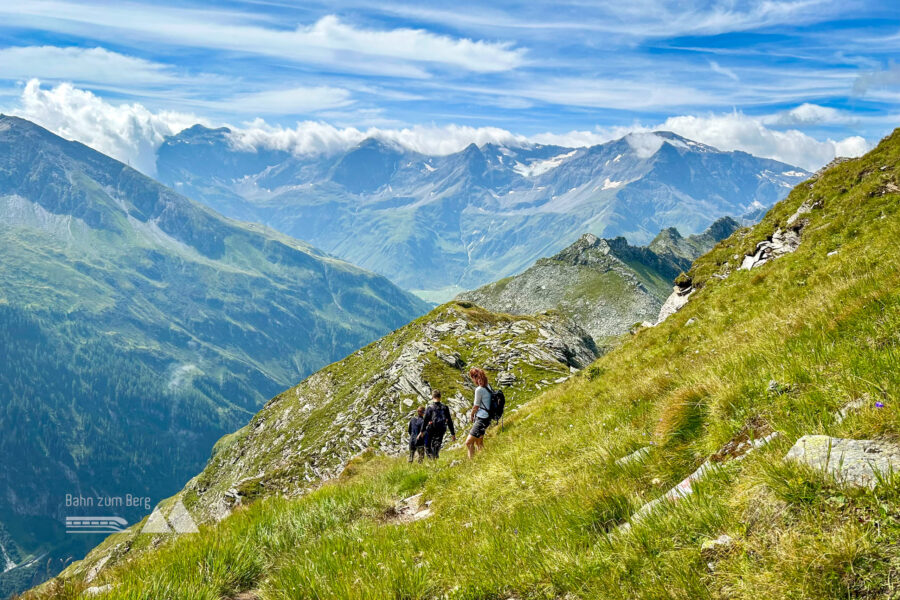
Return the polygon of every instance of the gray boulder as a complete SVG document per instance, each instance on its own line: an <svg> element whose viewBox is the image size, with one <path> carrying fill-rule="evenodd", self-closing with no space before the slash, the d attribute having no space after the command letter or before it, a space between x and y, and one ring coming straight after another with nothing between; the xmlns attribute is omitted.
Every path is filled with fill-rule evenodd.
<svg viewBox="0 0 900 600"><path fill-rule="evenodd" d="M823 435L807 435L800 438L785 456L785 460L793 460L828 472L841 482L851 486L874 488L878 483L879 475L885 475L892 472L900 471L900 445L874 440L859 440L836 438Z"/></svg>

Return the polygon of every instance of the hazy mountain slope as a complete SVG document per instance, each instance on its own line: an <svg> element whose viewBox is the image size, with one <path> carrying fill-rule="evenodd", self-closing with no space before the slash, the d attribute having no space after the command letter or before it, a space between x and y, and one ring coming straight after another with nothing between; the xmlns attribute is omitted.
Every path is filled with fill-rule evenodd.
<svg viewBox="0 0 900 600"><path fill-rule="evenodd" d="M757 158L742 152L723 152L667 132L636 134L595 147L576 149L538 145L526 148L473 145L448 156L426 156L373 138L336 155L287 157L285 153L241 148L226 129L210 130L197 126L167 139L159 151L157 165L162 181L228 214L262 222L388 277L407 289L434 291L476 287L523 270L540 257L553 255L587 231L601 237L625 236L634 243L648 243L658 231L671 226L686 234L700 232L721 216L743 214L781 199L792 186L809 174L777 161Z"/></svg>
<svg viewBox="0 0 900 600"><path fill-rule="evenodd" d="M66 495L142 495L157 499L174 491L201 466L216 438L242 424L270 396L319 367L341 357L427 310L424 304L385 280L276 232L227 220L118 162L77 143L68 142L25 120L0 116L0 355L5 368L0 369L0 431L0 522L27 516L53 519L46 537L20 552L24 558L44 550L40 542L57 539ZM125 510L127 518L142 515L142 510Z"/></svg>
<svg viewBox="0 0 900 600"><path fill-rule="evenodd" d="M467 300L494 311L515 314L527 314L554 309L566 314L592 335L599 346L628 331L633 324L646 321L655 322L663 302L671 292L673 280L683 271L688 270L692 261L713 247L715 243L727 237L740 226L736 221L727 217L716 221L705 233L683 237L673 228L664 230L646 247L631 247L624 238L603 239L587 234L555 256L541 259L522 273L459 295L458 299Z"/></svg>
<svg viewBox="0 0 900 600"><path fill-rule="evenodd" d="M840 165L799 186L754 228L737 232L695 263L686 277L696 289L683 309L656 327L644 329L568 381L541 394L509 419L503 433L489 433L485 452L473 463L454 464L461 454L449 453L437 467L422 468L380 456L356 462L346 477L298 500L269 498L101 575L94 585L111 584L107 597L230 597L247 590L262 598L566 598L894 598L899 591L900 479L889 474L862 487L843 479L846 468L861 468L862 460L832 465L842 480L785 456L802 435L819 434L854 440L879 438L886 446L897 442L900 425L900 245L900 129L867 155ZM735 261L754 254L787 228L800 233L797 249L749 270L734 270ZM69 598L82 587L73 568L71 581L54 589ZM429 510L416 521L406 509L411 505Z"/></svg>

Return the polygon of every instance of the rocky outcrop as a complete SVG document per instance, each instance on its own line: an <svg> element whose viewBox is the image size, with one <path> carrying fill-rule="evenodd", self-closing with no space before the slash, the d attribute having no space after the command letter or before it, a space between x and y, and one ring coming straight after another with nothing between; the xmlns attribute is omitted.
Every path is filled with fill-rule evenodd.
<svg viewBox="0 0 900 600"><path fill-rule="evenodd" d="M794 252L799 246L801 241L801 231L809 221L800 217L821 206L820 203L807 200L787 219L785 228L779 228L775 231L770 239L759 242L754 253L745 256L739 268L745 270L749 270L786 254Z"/></svg>
<svg viewBox="0 0 900 600"><path fill-rule="evenodd" d="M670 282L690 267L692 260L709 250L718 241L731 234L739 226L736 221L726 218L715 222L705 233L683 237L674 228L664 229L648 247L629 246L625 238L603 239L591 234L585 234L576 242L553 257L540 260L522 274L462 294L457 298L474 302L491 310L514 314L530 314L544 310L555 309L569 316L585 329L601 344L627 332L634 323L656 321Z"/></svg>
<svg viewBox="0 0 900 600"><path fill-rule="evenodd" d="M690 284L686 285L680 285L676 284L673 288L673 291L662 306L656 319L655 324L659 324L686 305L694 289Z"/></svg>
<svg viewBox="0 0 900 600"><path fill-rule="evenodd" d="M882 441L834 438L824 435L807 435L800 438L785 456L785 460L795 461L829 473L841 483L851 486L873 488L879 483L880 479L892 473L900 473L900 445Z"/></svg>

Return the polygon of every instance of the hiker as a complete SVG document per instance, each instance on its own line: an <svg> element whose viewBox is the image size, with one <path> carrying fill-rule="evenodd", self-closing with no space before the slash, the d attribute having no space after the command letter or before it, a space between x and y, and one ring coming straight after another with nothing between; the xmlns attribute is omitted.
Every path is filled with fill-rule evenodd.
<svg viewBox="0 0 900 600"><path fill-rule="evenodd" d="M473 458L476 452L483 450L483 438L491 420L491 405L493 392L490 387L486 373L481 369L472 367L468 373L469 377L476 386L474 397L474 403L470 415L470 420L474 423L465 442L468 452L468 458Z"/></svg>
<svg viewBox="0 0 900 600"><path fill-rule="evenodd" d="M421 465L424 459L426 439L425 438L425 424L424 420L425 406L418 406L416 413L410 421L408 427L408 432L410 436L409 443L409 448L410 452L408 462L412 463L416 454L418 454L418 461Z"/></svg>
<svg viewBox="0 0 900 600"><path fill-rule="evenodd" d="M432 393L433 402L428 407L425 412L424 421L426 425L426 434L427 438L426 453L432 460L438 459L445 434L448 428L454 441L456 441L455 429L449 407L441 402L441 392L435 389Z"/></svg>

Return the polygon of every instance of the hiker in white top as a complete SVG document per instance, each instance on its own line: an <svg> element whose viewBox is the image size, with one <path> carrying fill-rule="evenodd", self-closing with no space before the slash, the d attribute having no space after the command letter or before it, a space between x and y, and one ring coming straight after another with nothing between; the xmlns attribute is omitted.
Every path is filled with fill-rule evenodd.
<svg viewBox="0 0 900 600"><path fill-rule="evenodd" d="M477 368L471 368L468 374L473 383L477 386L475 391L474 402L470 415L470 419L474 423L465 443L470 459L474 457L475 453L484 449L483 438L486 430L490 423L491 393L486 373L482 370Z"/></svg>

